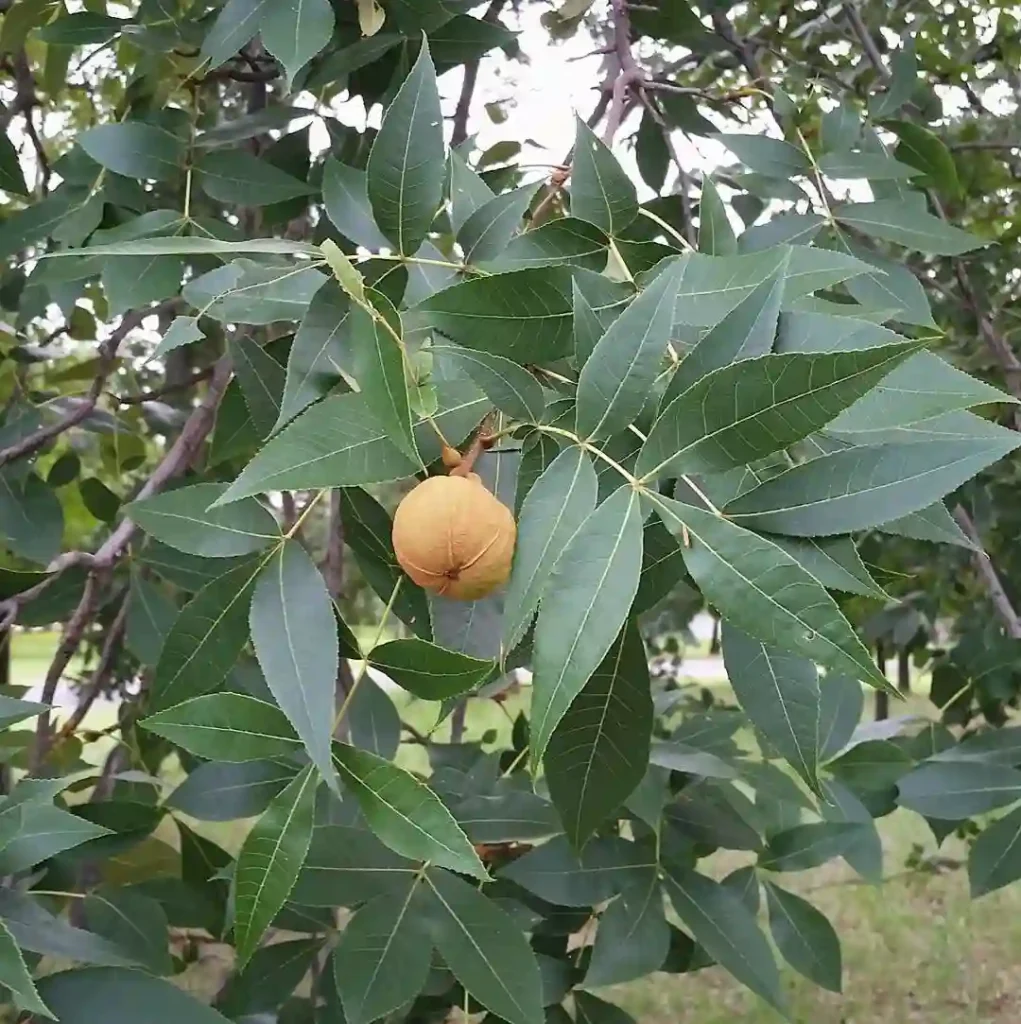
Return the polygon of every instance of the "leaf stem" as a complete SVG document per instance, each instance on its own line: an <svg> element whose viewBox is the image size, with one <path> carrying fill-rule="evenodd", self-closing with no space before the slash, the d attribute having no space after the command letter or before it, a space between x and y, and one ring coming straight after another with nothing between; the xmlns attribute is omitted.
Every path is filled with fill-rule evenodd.
<svg viewBox="0 0 1021 1024"><path fill-rule="evenodd" d="M638 212L658 225L673 238L680 243L681 246L685 251L692 252L695 251L689 241L680 233L668 223L653 212L642 207L640 207Z"/></svg>
<svg viewBox="0 0 1021 1024"><path fill-rule="evenodd" d="M292 538L300 529L305 520L316 505L328 491L328 487L320 490L310 500L297 518L295 522L285 535L286 540Z"/></svg>
<svg viewBox="0 0 1021 1024"><path fill-rule="evenodd" d="M589 441L581 439L576 433L549 425L540 424L535 427L541 432L559 435L565 437L605 462L613 468L636 490L646 490L646 485L615 460Z"/></svg>

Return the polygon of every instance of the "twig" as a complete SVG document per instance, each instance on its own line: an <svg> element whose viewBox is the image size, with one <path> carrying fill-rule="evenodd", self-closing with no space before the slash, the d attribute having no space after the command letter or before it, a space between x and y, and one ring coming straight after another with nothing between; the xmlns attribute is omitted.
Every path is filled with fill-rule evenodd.
<svg viewBox="0 0 1021 1024"><path fill-rule="evenodd" d="M1021 142L975 141L963 142L949 143L948 148L955 151L1002 151L1011 152L1015 150L1021 150Z"/></svg>
<svg viewBox="0 0 1021 1024"><path fill-rule="evenodd" d="M977 548L973 556L976 567L983 578L987 592L1010 637L1014 639L1021 639L1021 621L989 557L985 552L977 529L971 517L962 505L957 505L953 511L953 517L965 534Z"/></svg>
<svg viewBox="0 0 1021 1024"><path fill-rule="evenodd" d="M160 399L165 396L182 390L186 390L196 384L208 379L212 376L214 367L210 366L196 372L186 380L169 384L135 395L111 395L117 402L123 405L135 405Z"/></svg>
<svg viewBox="0 0 1021 1024"><path fill-rule="evenodd" d="M465 64L462 84L453 119L451 146L455 148L466 140L471 106L477 81L480 64L480 59L475 59ZM508 0L492 0L481 20L490 24L497 24L500 13Z"/></svg>
<svg viewBox="0 0 1021 1024"><path fill-rule="evenodd" d="M626 116L632 89L637 87L640 91L645 75L634 59L631 49L630 36L631 28L627 0L611 0L611 13L613 28L613 58L616 64L616 71L612 79L610 104L603 139L606 146L611 146L617 131Z"/></svg>
<svg viewBox="0 0 1021 1024"><path fill-rule="evenodd" d="M41 703L52 704L60 679L79 646L85 631L98 609L102 586L137 528L132 520L124 518L93 556L75 552L75 560L88 563L91 567L81 599L64 629L63 636L44 680ZM138 500L149 497L161 490L166 483L189 467L199 447L212 427L216 409L231 377L232 370L229 356L224 356L217 363L207 392L202 401L192 412L171 448L137 495ZM43 762L52 744L49 711L39 715L32 765L33 771Z"/></svg>
<svg viewBox="0 0 1021 1024"><path fill-rule="evenodd" d="M164 304L148 309L128 312L123 316L120 324L99 347L99 368L85 398L60 419L39 429L0 451L0 467L37 451L51 440L85 420L93 412L104 389L107 378L113 370L119 346L130 332L139 326L147 316L157 313ZM176 300L168 300L176 304Z"/></svg>
<svg viewBox="0 0 1021 1024"><path fill-rule="evenodd" d="M892 75L884 63L874 40L863 21L856 5L851 2L845 2L842 6L852 30L861 44L866 56L881 78L888 82L892 79Z"/></svg>
<svg viewBox="0 0 1021 1024"><path fill-rule="evenodd" d="M73 735L91 709L96 699L108 682L123 643L129 604L129 596L125 594L118 612L106 635L98 664L85 685L75 709L58 733L55 742L59 742L64 739Z"/></svg>

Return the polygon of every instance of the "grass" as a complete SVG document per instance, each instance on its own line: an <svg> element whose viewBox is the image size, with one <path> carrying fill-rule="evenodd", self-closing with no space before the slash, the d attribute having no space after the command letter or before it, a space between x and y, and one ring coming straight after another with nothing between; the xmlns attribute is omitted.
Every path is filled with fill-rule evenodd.
<svg viewBox="0 0 1021 1024"><path fill-rule="evenodd" d="M1008 888L974 902L969 898L966 874L960 867L934 871L907 870L906 861L920 847L928 856L937 852L931 833L919 816L899 811L878 822L884 846L886 883L878 887L862 884L843 862L832 862L814 870L778 876L781 885L806 897L829 918L841 939L844 965L844 995L827 993L784 968L784 980L794 1024L1015 1024L1021 1020L1021 885ZM628 1010L642 1024L779 1024L782 1018L716 967L687 976L658 975L599 993ZM15 635L12 683L37 682L43 675L56 639L48 633ZM495 729L498 743L505 743L514 717L526 701L516 694L501 705L473 700L467 722L467 738L478 739ZM400 710L407 721L424 733L435 725L436 706L408 699ZM201 831L236 851L249 823L223 825L196 823ZM701 865L718 878L749 860L747 854L719 852ZM424 753L417 745L404 744L398 759L413 771L426 769ZM215 977L185 977L184 982L201 996L208 985L217 989L227 961L214 967ZM962 843L951 839L938 852L949 860L963 861L967 853ZM449 737L449 724L440 725L435 734L441 740ZM918 700L905 710L923 712L927 705Z"/></svg>

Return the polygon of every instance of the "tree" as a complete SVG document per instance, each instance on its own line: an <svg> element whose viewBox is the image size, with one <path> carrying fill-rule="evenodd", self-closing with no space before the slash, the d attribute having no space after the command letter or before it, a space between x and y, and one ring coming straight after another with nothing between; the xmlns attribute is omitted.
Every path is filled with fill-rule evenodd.
<svg viewBox="0 0 1021 1024"><path fill-rule="evenodd" d="M1005 722L1018 688L1013 450L1021 377L1005 323L1013 303L1011 141L983 102L975 68L1008 63L1017 34L1001 11L994 44L977 44L985 5L919 14L872 3L806 11L792 5L568 0L544 19L553 37L589 31L603 44L607 72L566 163L538 180L509 147L482 162L470 139L480 59L497 48L517 54L508 3L146 0L130 5L7 3L0 34L6 74L0 300L6 313L0 465L3 630L59 622L61 638L36 703L14 679L1 699L9 789L0 806L0 978L15 1009L65 1022L273 1019L442 1021L456 1009L518 1024L616 1021L623 1012L589 990L662 970L682 974L717 962L770 1004L784 1006L775 955L826 989L841 988L840 941L820 911L783 887L783 875L841 856L867 879L883 875L876 819L899 805L925 816L937 837L977 829L968 869L976 896L1017 880L1021 757ZM517 547L506 588L468 603L427 592L404 574L391 540L392 506L421 479L446 473L454 447L517 518ZM706 606L721 617L723 659L739 708L695 710L650 675L643 631ZM876 739L860 728L863 685L893 691L864 641L931 650L926 622L952 624L931 676L942 722ZM236 958L210 1006L170 983L206 941L228 942ZM462 741L468 695L513 709L510 735ZM682 147L688 136L716 137L734 162L695 173ZM353 129L333 115L346 97L386 110L377 128ZM750 865L717 883L703 861L719 848L749 851ZM413 724L407 701L431 703L453 743ZM254 820L235 850L196 824ZM451 70L462 84L447 124L436 77ZM117 718L98 735L89 714L112 694ZM520 666L533 673L526 709L508 694ZM59 686L77 675L73 707L55 715ZM82 760L84 742L106 753L101 769ZM632 143L641 183L617 159ZM967 96L964 114L943 109L955 89ZM755 753L734 736L754 729Z"/></svg>

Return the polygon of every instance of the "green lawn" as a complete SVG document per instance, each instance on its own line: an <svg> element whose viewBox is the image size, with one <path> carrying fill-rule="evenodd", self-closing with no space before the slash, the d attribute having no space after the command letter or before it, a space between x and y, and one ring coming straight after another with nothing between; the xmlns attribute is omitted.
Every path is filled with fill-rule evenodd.
<svg viewBox="0 0 1021 1024"><path fill-rule="evenodd" d="M918 816L899 811L878 822L884 845L887 882L878 888L861 883L842 862L777 878L782 885L809 898L831 920L843 943L845 995L828 994L788 971L785 975L794 1024L1017 1024L1021 1016L1021 886L1011 887L974 902L969 899L966 872L952 866L933 871L908 871L905 861L920 848L926 856L936 853L934 841L924 822ZM684 976L661 975L602 993L627 1009L643 1024L779 1024L781 1017L745 991L717 967ZM56 639L51 634L18 634L14 641L13 680L17 683L38 681L44 673ZM472 701L467 724L467 737L477 739L495 728L502 744L525 697L516 695L501 706L489 701ZM435 725L435 706L411 699L402 706L402 715L419 730L426 733ZM236 850L248 823L220 826L197 823L201 830ZM718 877L748 861L748 855L721 852L704 863ZM424 769L422 748L405 743L399 756L406 768ZM964 861L964 845L951 838L939 852L950 861ZM191 977L185 983L200 989L219 986L219 979ZM928 704L914 700L908 710L925 713ZM450 735L446 723L437 729L437 739Z"/></svg>

